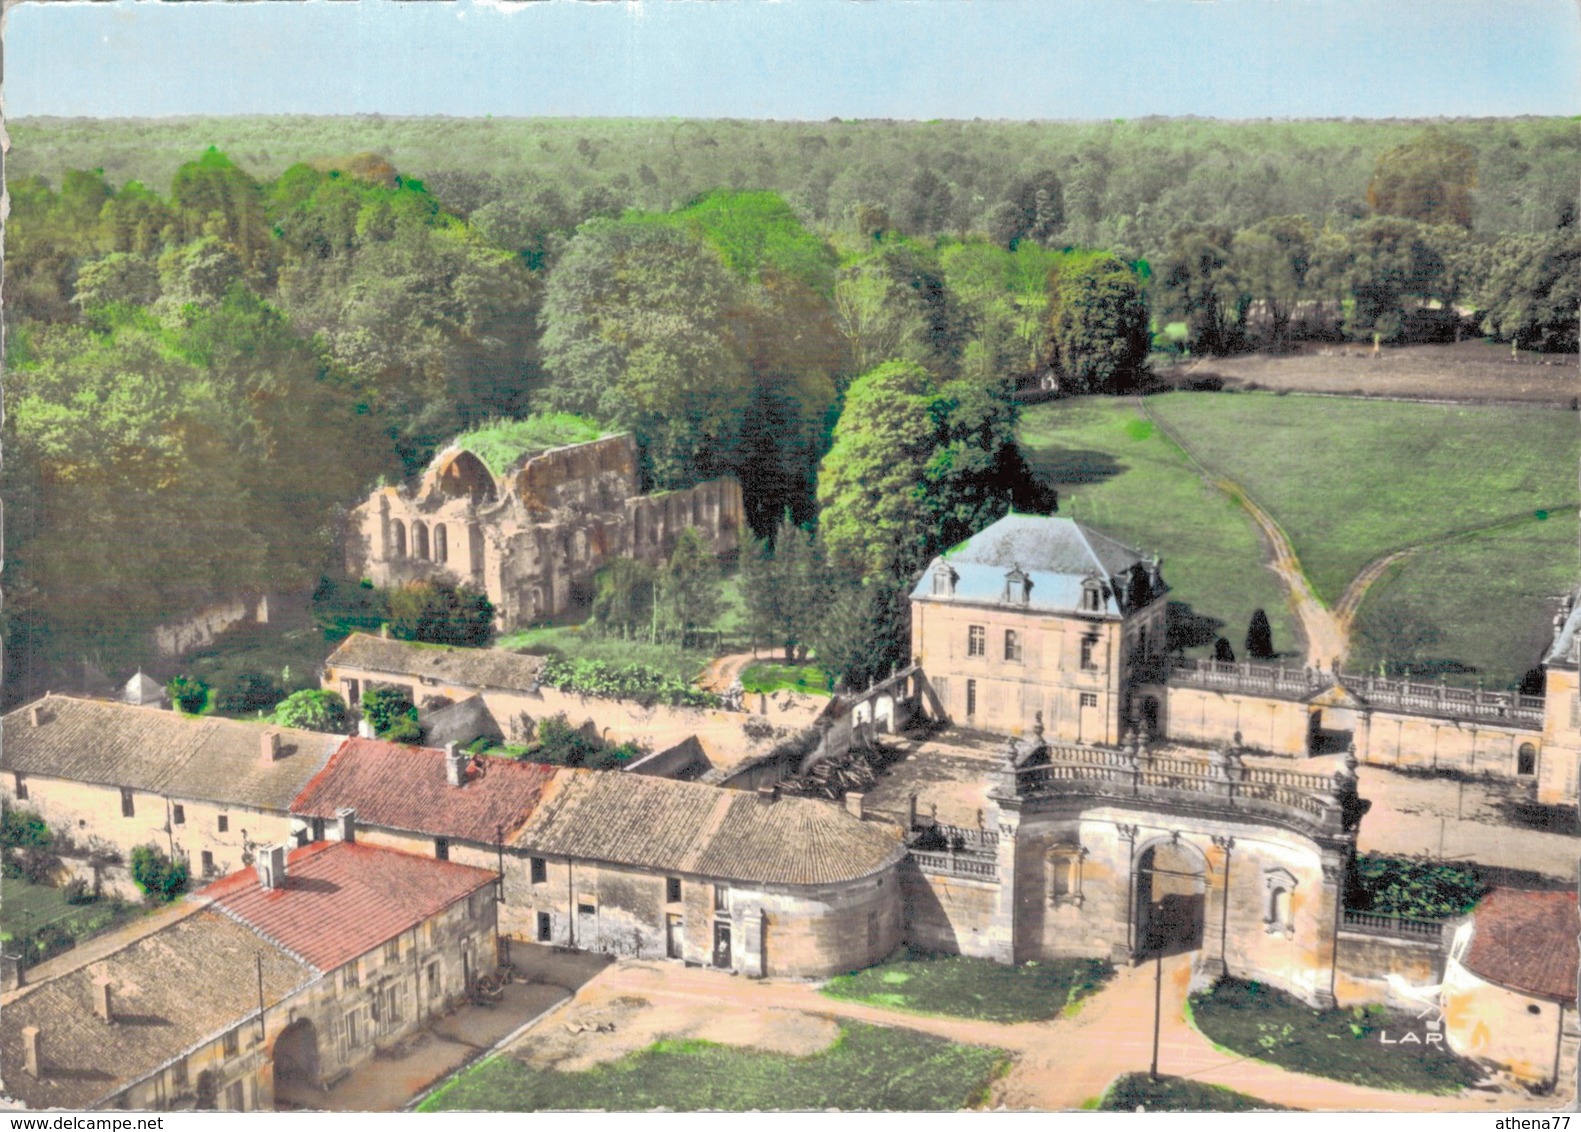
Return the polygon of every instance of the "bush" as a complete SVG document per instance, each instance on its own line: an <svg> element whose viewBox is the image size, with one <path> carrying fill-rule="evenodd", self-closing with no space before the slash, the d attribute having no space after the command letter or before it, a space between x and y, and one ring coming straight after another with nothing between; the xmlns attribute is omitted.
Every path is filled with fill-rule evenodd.
<svg viewBox="0 0 1581 1132"><path fill-rule="evenodd" d="M368 579L358 583L325 577L321 580L312 597L312 614L314 622L329 640L340 640L355 632L377 633L381 625L389 619L389 602L387 593L376 589Z"/></svg>
<svg viewBox="0 0 1581 1132"><path fill-rule="evenodd" d="M400 688L385 686L375 686L364 690L361 699L362 713L376 734L383 735L402 720L409 720L415 724L417 717L417 709L407 693Z"/></svg>
<svg viewBox="0 0 1581 1132"><path fill-rule="evenodd" d="M231 714L249 714L274 708L285 696L284 689L277 680L263 673L254 671L245 671L236 674L228 681L217 686L216 706L218 710Z"/></svg>
<svg viewBox="0 0 1581 1132"><path fill-rule="evenodd" d="M92 903L96 900L98 895L91 887L85 878L78 877L71 880L63 889L63 895L67 904L74 905L83 905Z"/></svg>
<svg viewBox="0 0 1581 1132"><path fill-rule="evenodd" d="M645 754L635 743L615 745L570 724L564 713L540 719L537 725L537 743L523 754L524 760L556 766L602 770L614 770Z"/></svg>
<svg viewBox="0 0 1581 1132"><path fill-rule="evenodd" d="M1469 911L1486 888L1474 867L1377 855L1359 855L1356 861L1355 887L1350 901L1352 905L1375 914L1430 919L1448 918Z"/></svg>
<svg viewBox="0 0 1581 1132"><path fill-rule="evenodd" d="M415 718L401 717L393 722L390 727L377 733L379 738L388 742L415 745L422 744L424 737L424 730Z"/></svg>
<svg viewBox="0 0 1581 1132"><path fill-rule="evenodd" d="M54 842L54 835L41 815L31 810L19 809L7 803L0 810L0 842L6 849L29 848L50 848Z"/></svg>
<svg viewBox="0 0 1581 1132"><path fill-rule="evenodd" d="M442 582L420 581L389 591L390 634L398 639L466 647L485 647L493 640L494 608L485 595L467 586L456 587Z"/></svg>
<svg viewBox="0 0 1581 1132"><path fill-rule="evenodd" d="M188 871L185 861L171 859L155 845L149 844L134 848L131 857L131 872L134 882L152 901L169 902L186 889L188 878Z"/></svg>
<svg viewBox="0 0 1581 1132"><path fill-rule="evenodd" d="M201 679L179 675L172 678L166 685L166 690L173 703L177 704L181 710L190 714L200 713L207 704L209 686Z"/></svg>
<svg viewBox="0 0 1581 1132"><path fill-rule="evenodd" d="M273 719L278 725L333 734L345 734L349 729L349 712L345 701L339 694L321 689L304 689L285 698L275 709Z"/></svg>
<svg viewBox="0 0 1581 1132"><path fill-rule="evenodd" d="M33 884L47 883L61 864L56 849L56 836L49 828L43 817L34 811L17 809L7 805L0 820L3 832L3 873L11 878L20 877Z"/></svg>

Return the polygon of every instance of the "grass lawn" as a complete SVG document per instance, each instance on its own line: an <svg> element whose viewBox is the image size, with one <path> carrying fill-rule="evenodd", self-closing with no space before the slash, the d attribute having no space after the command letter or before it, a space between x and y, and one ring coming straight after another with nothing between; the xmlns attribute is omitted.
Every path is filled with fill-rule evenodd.
<svg viewBox="0 0 1581 1132"><path fill-rule="evenodd" d="M89 904L75 905L67 903L62 889L44 885L32 885L22 878L0 878L0 938L8 941L25 934L36 934L44 927L54 925L67 935L79 940L131 921L144 914L146 910L142 905L118 904L105 896Z"/></svg>
<svg viewBox="0 0 1581 1132"><path fill-rule="evenodd" d="M1410 1015L1381 1008L1316 1010L1277 990L1252 982L1223 978L1211 991L1190 997L1191 1020L1203 1034L1220 1047L1298 1072L1376 1088L1451 1095L1479 1081L1484 1073L1471 1061L1453 1054L1444 1043L1426 1045L1424 1024ZM1416 1033L1423 1043L1398 1044L1398 1039L1408 1033ZM1385 1045L1381 1037L1386 1030L1397 1042Z"/></svg>
<svg viewBox="0 0 1581 1132"><path fill-rule="evenodd" d="M740 675L745 692L771 693L784 689L816 695L829 695L829 683L827 674L818 665L791 665L769 662L760 662L748 666Z"/></svg>
<svg viewBox="0 0 1581 1132"><path fill-rule="evenodd" d="M1427 539L1540 509L1575 511L1576 470L1581 448L1573 414L1542 408L1445 405L1252 393L1230 395L1177 393L1148 399L1151 411L1181 434L1207 464L1238 482L1273 514L1291 540L1319 596L1332 603L1364 565L1385 552Z"/></svg>
<svg viewBox="0 0 1581 1132"><path fill-rule="evenodd" d="M834 977L823 988L824 995L905 1011L1008 1023L1049 1020L1099 988L1113 974L1110 965L1100 960L1059 960L1008 966L977 958L908 953L854 974Z"/></svg>
<svg viewBox="0 0 1581 1132"><path fill-rule="evenodd" d="M1512 527L1481 533L1411 555L1375 584L1362 604L1353 638L1353 667L1362 668L1378 658L1365 630L1374 622L1387 621L1403 610L1436 628L1439 638L1421 649L1424 666L1412 669L1430 677L1448 668L1448 681L1474 684L1478 674L1489 689L1516 686L1525 671L1538 663L1551 638L1547 601L1573 585L1578 528L1576 510L1568 507L1539 522L1533 517ZM1454 673L1460 664L1477 669L1477 674Z"/></svg>
<svg viewBox="0 0 1581 1132"><path fill-rule="evenodd" d="M1003 1050L958 1044L912 1031L850 1022L831 1048L806 1058L694 1040L668 1040L582 1072L536 1070L509 1056L493 1058L466 1072L422 1103L418 1111L473 1110L504 1111L587 1110L812 1110L955 1111L982 1102L990 1083L1009 1061Z"/></svg>
<svg viewBox="0 0 1581 1132"><path fill-rule="evenodd" d="M1110 1086L1096 1107L1098 1111L1131 1112L1141 1108L1147 1111L1180 1112L1298 1111L1223 1087L1164 1075L1154 1082L1146 1073L1130 1073L1117 1078Z"/></svg>
<svg viewBox="0 0 1581 1132"><path fill-rule="evenodd" d="M1082 521L1145 552L1161 553L1164 574L1172 589L1171 600L1188 603L1196 614L1222 621L1220 630L1239 654L1253 610L1263 608L1270 618L1276 650L1294 650L1296 638L1284 591L1275 575L1262 565L1264 552L1256 526L1240 507L1202 482L1177 447L1157 432L1128 399L1082 398L1052 402L1027 409L1022 418L1019 442L1032 468L1060 491L1060 513ZM1212 404L1238 404L1221 397Z"/></svg>

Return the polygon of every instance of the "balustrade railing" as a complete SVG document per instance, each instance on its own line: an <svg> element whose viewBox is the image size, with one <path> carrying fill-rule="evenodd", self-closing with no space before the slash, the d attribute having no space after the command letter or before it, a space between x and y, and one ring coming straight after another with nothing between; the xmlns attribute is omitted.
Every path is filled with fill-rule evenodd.
<svg viewBox="0 0 1581 1132"><path fill-rule="evenodd" d="M997 858L975 855L912 849L909 855L921 871L941 875L970 879L994 881L998 879Z"/></svg>
<svg viewBox="0 0 1581 1132"><path fill-rule="evenodd" d="M1337 679L1375 708L1395 708L1409 713L1539 724L1543 719L1544 698L1512 692L1452 687L1444 683L1385 678L1374 675L1341 674ZM1314 668L1295 669L1273 664L1176 658L1171 665L1170 680L1183 686L1226 690L1299 698L1337 683L1333 671Z"/></svg>
<svg viewBox="0 0 1581 1132"><path fill-rule="evenodd" d="M1437 939L1442 936L1442 922L1384 915L1345 908L1342 915L1342 927L1362 933L1408 939Z"/></svg>

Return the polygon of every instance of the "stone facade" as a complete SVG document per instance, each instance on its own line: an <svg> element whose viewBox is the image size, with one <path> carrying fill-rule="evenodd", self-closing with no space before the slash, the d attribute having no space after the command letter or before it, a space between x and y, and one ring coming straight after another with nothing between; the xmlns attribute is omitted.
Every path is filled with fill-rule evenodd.
<svg viewBox="0 0 1581 1132"><path fill-rule="evenodd" d="M416 486L382 487L352 511L348 535L347 570L384 587L426 578L469 584L489 595L502 631L565 613L587 603L593 573L618 555L653 562L668 556L681 529L695 528L715 554L734 552L743 518L740 485L732 478L721 478L688 489L649 495L639 494L636 439L624 434L526 456L497 479L472 452L452 447L437 455Z"/></svg>

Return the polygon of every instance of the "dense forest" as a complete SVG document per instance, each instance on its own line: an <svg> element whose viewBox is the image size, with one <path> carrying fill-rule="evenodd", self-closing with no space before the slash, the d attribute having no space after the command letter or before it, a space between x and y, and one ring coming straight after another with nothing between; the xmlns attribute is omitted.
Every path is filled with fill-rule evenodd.
<svg viewBox="0 0 1581 1132"><path fill-rule="evenodd" d="M93 659L108 669L137 661L150 625L228 594L309 588L334 563L337 514L380 478L408 475L458 431L535 411L573 412L638 434L647 484L674 488L726 472L741 477L754 533L771 539L782 515L821 532L818 549L848 575L884 580L851 615L883 623L908 572L1009 505L1046 505L1015 446L1016 389L1052 376L1066 393L1132 390L1175 357L1287 346L1305 335L1381 341L1472 330L1540 350L1575 350L1581 250L1575 216L1580 136L1573 121L1223 123L1183 119L1081 124L459 121L350 118L111 122L14 121L6 234L6 642L36 665Z"/></svg>

